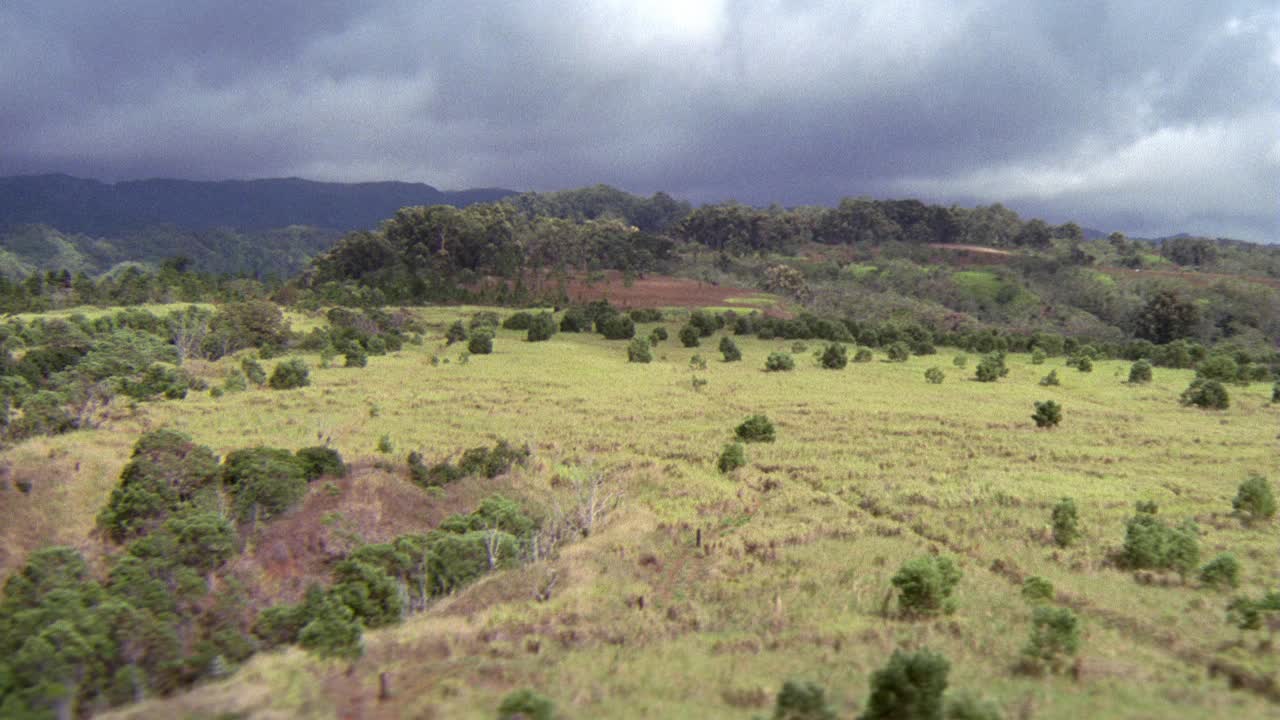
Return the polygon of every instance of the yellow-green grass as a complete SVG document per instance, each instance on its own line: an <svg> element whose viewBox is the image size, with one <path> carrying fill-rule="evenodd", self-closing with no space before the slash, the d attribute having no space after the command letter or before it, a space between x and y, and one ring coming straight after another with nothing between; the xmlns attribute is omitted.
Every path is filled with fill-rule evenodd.
<svg viewBox="0 0 1280 720"><path fill-rule="evenodd" d="M625 496L602 530L566 548L559 558L496 574L397 627L367 634L368 651L351 673L294 651L259 655L229 680L122 712L133 717L178 717L232 709L253 717L340 717L357 708L380 717L490 718L504 693L524 685L541 689L571 718L693 717L748 718L765 713L783 679L806 678L822 682L845 718L863 707L869 675L896 648L932 647L952 660L951 686L998 701L1008 717L1260 717L1280 714L1260 693L1229 689L1225 677L1209 678L1210 665L1234 668L1248 682L1275 676L1278 662L1222 621L1227 596L1169 577L1142 584L1110 563L1136 500L1155 499L1167 521L1199 520L1204 560L1221 550L1234 550L1244 564L1243 592L1257 594L1275 582L1274 525L1248 528L1229 514L1236 485L1251 472L1275 474L1276 416L1266 386L1232 387L1232 409L1207 413L1177 404L1191 372L1157 369L1151 386L1128 386L1126 362L1097 361L1092 374L1011 354L1009 376L984 384L951 363L954 352L824 371L810 355L823 344L810 341L792 373L764 373L764 357L793 343L737 337L744 361L724 364L711 337L693 350L662 342L651 365L627 364L624 343L564 332L545 343L525 343L521 332L499 330L492 355L463 357L460 345L444 347L437 329L423 346L370 360L367 369L313 369L311 388L285 392L262 390L144 405L100 430L27 443L5 453L16 472L54 459L66 472L28 494L6 493L4 519L51 513L39 540L83 544L134 437L146 427L174 426L221 451L257 443L296 448L327 437L350 459L373 459L381 436L392 438L397 466L410 448L434 458L501 438L530 443L538 462L512 479L516 492L545 507L564 465L593 465ZM1073 677L1031 677L1013 672L1030 620L1015 581L1028 574L1044 575L1083 617L1086 641ZM910 623L893 616L890 579L903 561L933 551L955 556L964 570L954 616ZM715 470L715 458L742 418L761 411L774 420L779 439L747 447L749 465L726 477ZM1077 499L1084 537L1079 546L1060 550L1050 542L1049 508L1064 495ZM1030 419L1033 401L1053 398L1065 407L1061 427L1039 431ZM436 329L475 309L433 308L418 311ZM388 672L396 699L377 707L377 677ZM552 599L537 603L534 591L555 572ZM922 373L935 364L948 374L942 385L927 384ZM1038 386L1049 369L1058 369L1061 387ZM707 359L707 370L690 370L694 353Z"/></svg>

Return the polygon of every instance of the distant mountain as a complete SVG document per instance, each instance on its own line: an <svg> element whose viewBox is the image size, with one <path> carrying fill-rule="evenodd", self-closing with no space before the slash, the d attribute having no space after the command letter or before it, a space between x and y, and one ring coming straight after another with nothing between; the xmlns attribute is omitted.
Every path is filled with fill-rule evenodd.
<svg viewBox="0 0 1280 720"><path fill-rule="evenodd" d="M324 183L295 178L213 182L161 179L108 183L58 174L0 177L0 228L40 223L66 232L109 237L163 224L196 231L222 227L248 232L293 226L306 226L344 231L374 227L404 206L446 204L461 206L497 200L516 192L497 188L443 191L426 184L395 182L349 183Z"/></svg>

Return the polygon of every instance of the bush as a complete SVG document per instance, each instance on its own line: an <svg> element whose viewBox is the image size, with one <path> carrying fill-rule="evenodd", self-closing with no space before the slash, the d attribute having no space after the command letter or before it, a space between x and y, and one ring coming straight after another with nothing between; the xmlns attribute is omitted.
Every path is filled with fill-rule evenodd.
<svg viewBox="0 0 1280 720"><path fill-rule="evenodd" d="M1092 372L1093 368L1093 363L1091 358L1087 355L1081 355L1075 358L1074 366L1079 372L1084 373Z"/></svg>
<svg viewBox="0 0 1280 720"><path fill-rule="evenodd" d="M601 334L607 339L614 340L621 340L633 338L635 334L635 324L628 316L620 314L615 314L597 323Z"/></svg>
<svg viewBox="0 0 1280 720"><path fill-rule="evenodd" d="M946 720L1002 720L1002 714L998 706L992 702L983 700L967 693L963 693L948 699L945 714Z"/></svg>
<svg viewBox="0 0 1280 720"><path fill-rule="evenodd" d="M722 325L715 316L703 310L695 310L690 314L689 325L695 328L701 337L709 337L715 333Z"/></svg>
<svg viewBox="0 0 1280 720"><path fill-rule="evenodd" d="M223 467L223 483L230 491L233 497L236 514L241 520L248 521L267 519L285 512L301 501L307 492L307 483L301 463L287 450L260 446L232 451L227 455Z"/></svg>
<svg viewBox="0 0 1280 720"><path fill-rule="evenodd" d="M721 339L719 346L719 350L722 354L725 362L733 362L740 361L742 356L740 351L737 345L730 337L726 336Z"/></svg>
<svg viewBox="0 0 1280 720"><path fill-rule="evenodd" d="M1035 365L1043 364L1047 358L1046 354L1041 348L1035 348L1031 354L1031 363Z"/></svg>
<svg viewBox="0 0 1280 720"><path fill-rule="evenodd" d="M1239 365L1232 357L1225 355L1214 355L1205 359L1196 366L1196 378L1224 382L1235 382L1239 375Z"/></svg>
<svg viewBox="0 0 1280 720"><path fill-rule="evenodd" d="M788 680L783 685L776 697L773 720L836 720L837 716L827 702L824 689L817 684L808 682L802 683Z"/></svg>
<svg viewBox="0 0 1280 720"><path fill-rule="evenodd" d="M1031 576L1024 580L1021 592L1023 599L1030 603L1039 603L1052 602L1054 595L1054 589L1052 583L1047 579L1037 576Z"/></svg>
<svg viewBox="0 0 1280 720"><path fill-rule="evenodd" d="M344 353L344 366L350 368L362 368L367 366L368 360L368 354L358 345L353 345L353 347Z"/></svg>
<svg viewBox="0 0 1280 720"><path fill-rule="evenodd" d="M314 446L300 449L296 452L295 456L303 472L304 477L309 483L323 476L342 477L346 475L347 469L339 452L335 449L324 446Z"/></svg>
<svg viewBox="0 0 1280 720"><path fill-rule="evenodd" d="M830 343L824 349L820 358L820 363L823 368L834 370L844 369L848 363L847 351L844 345L837 343Z"/></svg>
<svg viewBox="0 0 1280 720"><path fill-rule="evenodd" d="M945 378L944 372L939 367L931 367L924 372L925 380L931 384L941 384Z"/></svg>
<svg viewBox="0 0 1280 720"><path fill-rule="evenodd" d="M950 558L941 556L925 556L905 562L891 581L898 590L899 612L906 617L923 617L953 612L956 607L951 595L963 575Z"/></svg>
<svg viewBox="0 0 1280 720"><path fill-rule="evenodd" d="M665 326L658 326L652 330L649 337L651 345L656 345L658 342L667 340L669 338L669 334Z"/></svg>
<svg viewBox="0 0 1280 720"><path fill-rule="evenodd" d="M353 660L363 654L362 628L349 607L331 597L324 597L314 618L301 629L298 635L299 645L321 657Z"/></svg>
<svg viewBox="0 0 1280 720"><path fill-rule="evenodd" d="M1263 476L1253 474L1239 485L1237 494L1232 502L1233 510L1248 522L1258 522L1268 520L1275 516L1277 509L1276 501L1271 486Z"/></svg>
<svg viewBox="0 0 1280 720"><path fill-rule="evenodd" d="M481 330L473 332L468 343L468 352L474 355L484 355L491 354L493 349L493 337L491 333Z"/></svg>
<svg viewBox="0 0 1280 720"><path fill-rule="evenodd" d="M968 356L964 352L953 357L953 366L959 368L963 368L967 366L968 362Z"/></svg>
<svg viewBox="0 0 1280 720"><path fill-rule="evenodd" d="M1228 392L1221 382L1214 380L1208 380L1201 378L1196 378L1181 395L1180 400L1183 405L1192 405L1203 408L1224 410L1228 408L1230 404Z"/></svg>
<svg viewBox="0 0 1280 720"><path fill-rule="evenodd" d="M735 433L737 438L744 442L773 442L775 438L775 429L771 421L764 415L757 414L749 417L736 428Z"/></svg>
<svg viewBox="0 0 1280 720"><path fill-rule="evenodd" d="M1271 401L1273 404L1280 403L1280 382L1278 382L1273 385L1271 397Z"/></svg>
<svg viewBox="0 0 1280 720"><path fill-rule="evenodd" d="M943 656L925 649L907 654L896 649L885 667L872 673L870 684L870 694L865 712L859 720L942 720L943 698L946 688L950 665Z"/></svg>
<svg viewBox="0 0 1280 720"><path fill-rule="evenodd" d="M552 701L533 690L526 688L509 693L502 701L498 709L498 720L555 720L555 707Z"/></svg>
<svg viewBox="0 0 1280 720"><path fill-rule="evenodd" d="M526 338L530 342L539 342L549 340L554 334L556 330L556 324L554 318L551 313L543 312L533 317L528 328Z"/></svg>
<svg viewBox="0 0 1280 720"><path fill-rule="evenodd" d="M1061 547L1068 547L1076 542L1081 535L1078 525L1078 516L1076 504L1071 498L1063 498L1053 508L1051 512L1052 533L1055 543Z"/></svg>
<svg viewBox="0 0 1280 720"><path fill-rule="evenodd" d="M469 329L473 330L483 328L494 330L500 326L502 319L497 312L489 311L481 311L474 314L470 319L468 323ZM458 340L466 339L465 335ZM462 321L458 321L459 326Z"/></svg>
<svg viewBox="0 0 1280 720"><path fill-rule="evenodd" d="M1235 589L1239 585L1240 563L1232 553L1221 553L1200 569L1199 579L1202 584L1217 589Z"/></svg>
<svg viewBox="0 0 1280 720"><path fill-rule="evenodd" d="M663 318L661 310L654 308L631 309L628 314L635 323L646 323L661 322Z"/></svg>
<svg viewBox="0 0 1280 720"><path fill-rule="evenodd" d="M874 353L868 348L862 347L857 349L854 355L853 362L858 363L862 363L871 362L874 358Z"/></svg>
<svg viewBox="0 0 1280 720"><path fill-rule="evenodd" d="M783 352L771 352L766 361L765 370L769 372L790 371L794 369L794 361L791 355Z"/></svg>
<svg viewBox="0 0 1280 720"><path fill-rule="evenodd" d="M462 327L462 320L454 320L453 324L449 326L449 331L444 334L444 342L452 346L454 342L461 342L467 338L467 329ZM475 323L474 319L471 323Z"/></svg>
<svg viewBox="0 0 1280 720"><path fill-rule="evenodd" d="M271 375L268 383L271 388L277 390L295 389L310 385L308 366L301 358L292 358L278 363Z"/></svg>
<svg viewBox="0 0 1280 720"><path fill-rule="evenodd" d="M993 352L984 356L975 369L975 378L980 382L994 382L1000 378L1008 375L1008 370L1005 364L1005 356L1003 352Z"/></svg>
<svg viewBox="0 0 1280 720"><path fill-rule="evenodd" d="M905 342L894 342L886 349L887 359L893 362L906 362L910 356L910 348Z"/></svg>
<svg viewBox="0 0 1280 720"><path fill-rule="evenodd" d="M530 312L520 311L509 316L502 322L502 328L510 330L528 330L533 322L533 316Z"/></svg>
<svg viewBox="0 0 1280 720"><path fill-rule="evenodd" d="M559 328L561 332L584 332L590 330L592 323L591 319L583 308L579 307L571 307L565 311L561 319Z"/></svg>
<svg viewBox="0 0 1280 720"><path fill-rule="evenodd" d="M1121 551L1121 558L1125 565L1132 569L1172 570L1184 578L1199 562L1198 529L1194 523L1188 522L1177 528L1170 527L1156 518L1154 503L1139 503L1138 511L1127 523L1124 544Z"/></svg>
<svg viewBox="0 0 1280 720"><path fill-rule="evenodd" d="M717 461L717 467L721 473L729 473L738 468L746 465L745 448L741 443L733 442L725 445Z"/></svg>
<svg viewBox="0 0 1280 720"><path fill-rule="evenodd" d="M679 330L678 337L684 347L690 348L699 346L701 336L696 328L692 324L687 324Z"/></svg>
<svg viewBox="0 0 1280 720"><path fill-rule="evenodd" d="M253 358L247 357L241 360L241 369L249 381L260 387L266 384L267 380L267 376L265 371L261 365Z"/></svg>
<svg viewBox="0 0 1280 720"><path fill-rule="evenodd" d="M1041 402L1034 402L1035 411L1031 417L1035 421L1037 428L1049 428L1056 427L1060 422L1062 415L1062 410L1060 404L1053 400L1049 400Z"/></svg>
<svg viewBox="0 0 1280 720"><path fill-rule="evenodd" d="M1024 669L1035 672L1046 670L1056 672L1065 669L1069 660L1078 653L1081 641L1079 617L1069 608L1040 606L1033 609L1031 633L1027 644L1022 651Z"/></svg>
<svg viewBox="0 0 1280 720"><path fill-rule="evenodd" d="M629 343L627 349L628 362L635 363L649 363L653 360L649 342L643 338L634 338Z"/></svg>
<svg viewBox="0 0 1280 720"><path fill-rule="evenodd" d="M1145 384L1151 382L1153 376L1151 364L1145 360L1138 360L1131 365L1128 380L1129 384Z"/></svg>
<svg viewBox="0 0 1280 720"><path fill-rule="evenodd" d="M1042 386L1060 386L1060 381L1055 368L1038 382Z"/></svg>

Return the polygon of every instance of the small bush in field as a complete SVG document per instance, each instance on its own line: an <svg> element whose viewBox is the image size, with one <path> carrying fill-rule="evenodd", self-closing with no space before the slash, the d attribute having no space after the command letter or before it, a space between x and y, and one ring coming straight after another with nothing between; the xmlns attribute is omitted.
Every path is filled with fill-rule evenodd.
<svg viewBox="0 0 1280 720"><path fill-rule="evenodd" d="M643 338L633 338L628 345L627 352L628 362L635 363L649 363L653 360L649 342Z"/></svg>
<svg viewBox="0 0 1280 720"><path fill-rule="evenodd" d="M847 351L844 345L837 343L830 343L823 349L820 359L822 367L828 369L837 370L845 368L848 363Z"/></svg>
<svg viewBox="0 0 1280 720"><path fill-rule="evenodd" d="M953 612L955 608L952 592L963 575L950 558L941 556L923 556L904 563L891 581L898 590L898 601L901 614L906 617L923 617Z"/></svg>
<svg viewBox="0 0 1280 720"><path fill-rule="evenodd" d="M1055 427L1060 423L1062 415L1062 409L1060 404L1053 400L1048 400L1041 402L1035 402L1034 407L1035 411L1031 417L1035 421L1037 428L1050 428Z"/></svg>
<svg viewBox="0 0 1280 720"><path fill-rule="evenodd" d="M719 349L723 356L725 362L733 362L740 361L742 356L741 352L735 342L730 337L726 336L721 339Z"/></svg>
<svg viewBox="0 0 1280 720"><path fill-rule="evenodd" d="M939 367L931 367L924 372L924 374L927 381L931 384L941 384L945 378L944 372Z"/></svg>
<svg viewBox="0 0 1280 720"><path fill-rule="evenodd" d="M775 438L775 428L767 416L758 414L749 417L735 429L735 435L744 442L773 442Z"/></svg>
<svg viewBox="0 0 1280 720"><path fill-rule="evenodd" d="M271 389L279 390L295 389L310 385L309 370L305 362L299 358L292 358L277 364L268 382Z"/></svg>
<svg viewBox="0 0 1280 720"><path fill-rule="evenodd" d="M794 369L794 361L791 355L783 352L773 352L767 357L765 371L772 372L789 371Z"/></svg>
<svg viewBox="0 0 1280 720"><path fill-rule="evenodd" d="M493 336L490 332L482 330L477 330L472 333L468 343L468 353L475 355L482 355L491 354L493 349Z"/></svg>
<svg viewBox="0 0 1280 720"><path fill-rule="evenodd" d="M743 445L738 442L734 442L725 445L718 459L717 466L721 473L729 473L738 468L746 464L745 450Z"/></svg>

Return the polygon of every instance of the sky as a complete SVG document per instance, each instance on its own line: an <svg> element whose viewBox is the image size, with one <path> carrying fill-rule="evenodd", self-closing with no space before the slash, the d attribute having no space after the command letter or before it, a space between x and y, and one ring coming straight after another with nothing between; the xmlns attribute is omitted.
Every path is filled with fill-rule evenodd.
<svg viewBox="0 0 1280 720"><path fill-rule="evenodd" d="M452 189L493 186L545 191L604 183L642 194L662 190L697 203L732 199L751 204L835 204L842 196L909 197L966 205L1000 202L1026 215L1145 237L1182 232L1280 243L1280 3L1271 2L1162 2L844 0L576 2L553 0L434 2L419 0L3 0L0 20L0 175L59 172L111 181L157 177L215 179L295 176L330 181L406 180Z"/></svg>

